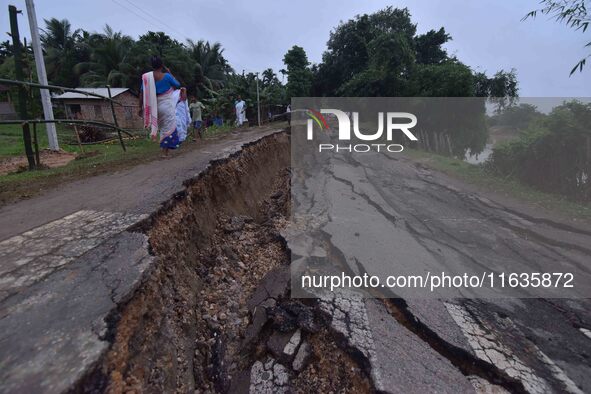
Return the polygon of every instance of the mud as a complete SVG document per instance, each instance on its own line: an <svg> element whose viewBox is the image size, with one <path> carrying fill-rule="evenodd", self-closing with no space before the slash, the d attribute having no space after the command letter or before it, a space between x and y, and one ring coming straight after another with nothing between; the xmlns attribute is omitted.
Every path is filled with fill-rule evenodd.
<svg viewBox="0 0 591 394"><path fill-rule="evenodd" d="M77 155L71 152L61 151L56 152L48 149L45 149L40 151L41 168L53 168L67 165L72 160L76 159ZM14 156L0 161L0 175L4 175L12 173L24 171L28 169L28 164L26 156Z"/></svg>
<svg viewBox="0 0 591 394"><path fill-rule="evenodd" d="M371 392L368 376L351 357L339 347L314 303L307 305L289 299L289 253L280 234L290 210L289 135L284 133L270 136L248 146L229 159L212 163L198 178L187 181L185 191L177 195L136 229L149 235L150 252L158 258L141 287L109 320L110 328L105 338L112 343L110 350L93 372L78 386L77 391L118 393L161 392L292 392Z"/></svg>

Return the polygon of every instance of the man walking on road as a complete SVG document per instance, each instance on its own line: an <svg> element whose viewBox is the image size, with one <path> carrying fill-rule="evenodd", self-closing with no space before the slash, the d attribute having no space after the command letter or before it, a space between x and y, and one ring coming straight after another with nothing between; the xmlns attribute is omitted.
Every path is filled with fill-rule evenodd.
<svg viewBox="0 0 591 394"><path fill-rule="evenodd" d="M196 141L197 133L202 140L202 128L203 124L202 117L202 112L206 107L198 100L194 97L191 98L191 104L188 106L191 112L191 116L193 121L193 141Z"/></svg>

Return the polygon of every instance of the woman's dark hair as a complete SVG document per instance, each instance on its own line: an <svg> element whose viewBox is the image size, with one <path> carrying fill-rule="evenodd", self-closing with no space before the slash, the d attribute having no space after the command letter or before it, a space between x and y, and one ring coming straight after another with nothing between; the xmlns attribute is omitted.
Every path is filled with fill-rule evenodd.
<svg viewBox="0 0 591 394"><path fill-rule="evenodd" d="M163 67L163 63L161 58L158 56L152 56L150 60L152 68L155 70L159 69Z"/></svg>

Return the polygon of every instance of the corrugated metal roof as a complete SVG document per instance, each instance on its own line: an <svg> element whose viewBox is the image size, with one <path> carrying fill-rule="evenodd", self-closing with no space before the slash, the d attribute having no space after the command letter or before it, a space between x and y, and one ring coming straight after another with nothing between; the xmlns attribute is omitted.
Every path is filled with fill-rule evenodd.
<svg viewBox="0 0 591 394"><path fill-rule="evenodd" d="M100 100L100 98L95 96L86 95L82 93L72 92L65 92L65 93L53 96L53 99L95 99ZM78 90L96 94L98 94L108 99L108 92L107 88L75 88ZM116 97L116 96L129 90L129 88L111 88L111 93L112 97Z"/></svg>

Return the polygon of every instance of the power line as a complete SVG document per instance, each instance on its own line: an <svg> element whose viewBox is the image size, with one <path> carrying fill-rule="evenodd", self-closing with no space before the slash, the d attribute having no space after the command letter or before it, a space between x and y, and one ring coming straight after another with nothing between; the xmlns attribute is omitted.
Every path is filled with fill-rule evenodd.
<svg viewBox="0 0 591 394"><path fill-rule="evenodd" d="M120 6L128 11L132 13L141 19L150 24L151 24L155 23L146 19L141 15L137 13L133 10L120 3L115 0L110 0L114 3Z"/></svg>
<svg viewBox="0 0 591 394"><path fill-rule="evenodd" d="M143 16L132 9L121 3L116 0L110 0L113 2L123 8L132 13L144 21L151 25L153 25L155 22L166 28L170 28L171 29L177 33L182 35L178 30L174 29L157 19L158 18L150 17L155 20L153 21L147 19ZM140 11L142 10L138 8ZM145 13L148 15L150 14Z"/></svg>
<svg viewBox="0 0 591 394"><path fill-rule="evenodd" d="M147 16L153 19L162 25L175 32L181 36L182 37L186 35L182 33L175 28L162 21L157 17L150 13L133 2L129 0L125 0L126 2Z"/></svg>

